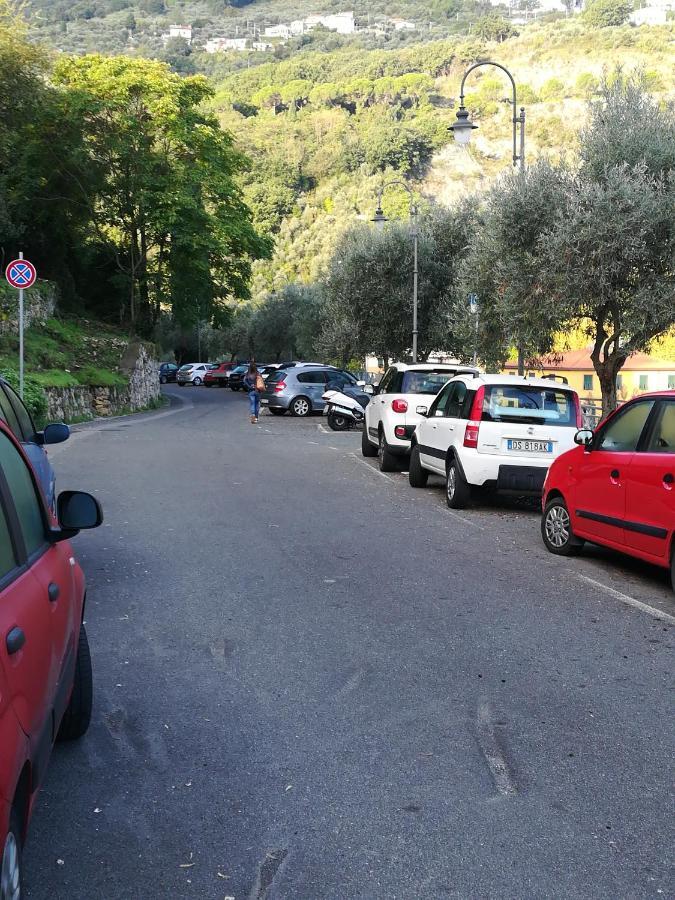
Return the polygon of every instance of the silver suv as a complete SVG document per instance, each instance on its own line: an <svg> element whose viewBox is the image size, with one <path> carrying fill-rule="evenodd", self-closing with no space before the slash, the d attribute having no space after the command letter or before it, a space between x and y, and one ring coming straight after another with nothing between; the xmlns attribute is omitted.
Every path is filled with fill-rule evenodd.
<svg viewBox="0 0 675 900"><path fill-rule="evenodd" d="M273 415L284 415L288 410L295 417L305 417L314 412L321 412L326 404L322 397L329 383L343 387L347 385L358 386L357 379L349 373L330 366L311 367L298 365L271 373L266 382L266 388L261 397L261 406L268 408Z"/></svg>

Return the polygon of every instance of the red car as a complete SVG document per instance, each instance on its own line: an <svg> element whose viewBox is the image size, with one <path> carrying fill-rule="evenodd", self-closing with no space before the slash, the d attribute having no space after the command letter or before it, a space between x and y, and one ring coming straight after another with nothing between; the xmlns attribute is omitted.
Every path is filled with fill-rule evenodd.
<svg viewBox="0 0 675 900"><path fill-rule="evenodd" d="M594 432L581 429L574 438L579 446L557 457L550 468L543 489L542 536L548 551L561 555L572 555L580 551L585 541L607 546L661 567L669 568L675 591L675 389L642 395L623 405L603 421Z"/></svg>
<svg viewBox="0 0 675 900"><path fill-rule="evenodd" d="M228 377L231 370L238 365L236 362L223 362L210 369L204 376L204 386L211 387L216 385L220 387L226 387L228 382Z"/></svg>
<svg viewBox="0 0 675 900"><path fill-rule="evenodd" d="M68 540L81 529L97 527L102 520L100 505L88 494L67 491L58 496L56 520L49 512L29 461L5 424L0 422L0 881L0 897L15 899L21 895L21 851L37 791L44 777L54 740L78 738L87 730L91 714L92 679L90 655L83 620L86 582Z"/></svg>

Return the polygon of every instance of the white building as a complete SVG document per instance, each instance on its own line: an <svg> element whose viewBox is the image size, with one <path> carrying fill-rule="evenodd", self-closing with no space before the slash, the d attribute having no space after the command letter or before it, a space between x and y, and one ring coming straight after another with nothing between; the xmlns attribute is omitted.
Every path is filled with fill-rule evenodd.
<svg viewBox="0 0 675 900"><path fill-rule="evenodd" d="M248 50L248 40L245 38L217 38L206 41L204 48L206 52L211 54L230 50L242 52Z"/></svg>
<svg viewBox="0 0 675 900"><path fill-rule="evenodd" d="M287 40L292 36L292 31L291 26L282 24L278 25L265 27L264 36L271 38L281 38Z"/></svg>
<svg viewBox="0 0 675 900"><path fill-rule="evenodd" d="M648 6L640 9L637 9L631 14L629 19L630 23L636 26L645 25L666 25L668 14L666 7Z"/></svg>
<svg viewBox="0 0 675 900"><path fill-rule="evenodd" d="M265 52L270 51L274 49L274 44L266 42L260 41L256 41L258 42L253 42L252 47L253 51L260 52Z"/></svg>
<svg viewBox="0 0 675 900"><path fill-rule="evenodd" d="M319 25L329 30L335 31L340 34L347 35L355 33L356 29L353 11L327 15L311 15L304 19L303 26L303 32L309 32Z"/></svg>
<svg viewBox="0 0 675 900"><path fill-rule="evenodd" d="M290 29L292 35L302 35L305 30L305 24L304 20L295 20L290 23Z"/></svg>
<svg viewBox="0 0 675 900"><path fill-rule="evenodd" d="M191 25L171 25L169 28L169 33L168 35L169 39L174 38L183 38L189 43L191 43L193 34Z"/></svg>

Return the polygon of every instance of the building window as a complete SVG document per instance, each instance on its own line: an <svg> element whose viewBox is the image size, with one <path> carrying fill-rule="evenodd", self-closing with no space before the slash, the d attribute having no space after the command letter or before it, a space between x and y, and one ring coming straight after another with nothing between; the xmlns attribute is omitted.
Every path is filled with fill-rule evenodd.
<svg viewBox="0 0 675 900"><path fill-rule="evenodd" d="M616 386L618 391L622 390L623 386L623 380L622 375L617 375L616 380Z"/></svg>
<svg viewBox="0 0 675 900"><path fill-rule="evenodd" d="M639 390L643 391L648 389L648 375L639 375Z"/></svg>
<svg viewBox="0 0 675 900"><path fill-rule="evenodd" d="M583 379L583 389L586 391L591 391L593 388L593 376L589 374L584 374Z"/></svg>
<svg viewBox="0 0 675 900"><path fill-rule="evenodd" d="M668 377L668 389L675 389L675 374L669 374Z"/></svg>

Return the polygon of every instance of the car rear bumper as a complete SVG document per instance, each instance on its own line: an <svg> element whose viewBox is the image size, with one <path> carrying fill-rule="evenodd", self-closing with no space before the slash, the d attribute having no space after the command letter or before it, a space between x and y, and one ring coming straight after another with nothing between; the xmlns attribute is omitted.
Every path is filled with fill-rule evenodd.
<svg viewBox="0 0 675 900"><path fill-rule="evenodd" d="M541 494L547 473L549 467L531 466L522 466L500 465L496 486L498 491L514 493L528 493L536 495Z"/></svg>
<svg viewBox="0 0 675 900"><path fill-rule="evenodd" d="M288 410L290 403L290 398L278 395L263 393L261 396L261 405L270 408Z"/></svg>

